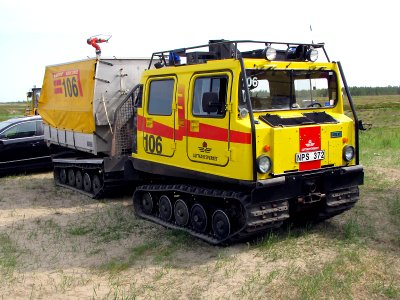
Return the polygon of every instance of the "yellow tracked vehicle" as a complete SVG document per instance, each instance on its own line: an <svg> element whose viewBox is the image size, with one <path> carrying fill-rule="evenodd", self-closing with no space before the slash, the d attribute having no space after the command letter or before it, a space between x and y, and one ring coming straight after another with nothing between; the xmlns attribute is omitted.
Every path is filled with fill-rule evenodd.
<svg viewBox="0 0 400 300"><path fill-rule="evenodd" d="M28 93L27 91L27 98L26 103L25 116L29 116L38 115L38 103L41 91L41 88L37 88L35 85Z"/></svg>
<svg viewBox="0 0 400 300"><path fill-rule="evenodd" d="M142 73L140 81L121 102L111 118L110 136L102 138L112 145L112 151L84 159L80 164L55 159L55 178L64 185L96 195L105 189L109 171L106 167L108 160L121 167L120 177L114 177L115 181L130 180L136 187L133 198L136 215L171 228L183 230L212 244L224 243L240 239L275 228L292 219L319 220L330 218L351 208L359 198L359 185L363 184L363 169L359 162L358 131L363 127L357 117L340 62L331 62L322 44L280 43L260 41L233 41L217 40L205 45L153 53L147 70ZM354 118L347 117L344 113L343 87L347 93ZM325 54L326 62L316 62L318 54ZM98 166L91 169L90 160L98 160Z"/></svg>

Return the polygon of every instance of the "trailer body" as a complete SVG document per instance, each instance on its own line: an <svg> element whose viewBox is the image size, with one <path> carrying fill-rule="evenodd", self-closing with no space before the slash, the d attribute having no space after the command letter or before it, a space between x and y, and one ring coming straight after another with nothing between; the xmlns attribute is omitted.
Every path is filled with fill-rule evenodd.
<svg viewBox="0 0 400 300"><path fill-rule="evenodd" d="M40 108L39 112L45 122L45 138L49 143L97 155L112 156L112 129L114 122L114 115L115 111L132 87L139 83L142 72L147 68L149 63L149 59L88 59L80 61L49 66L46 69L40 102Z"/></svg>

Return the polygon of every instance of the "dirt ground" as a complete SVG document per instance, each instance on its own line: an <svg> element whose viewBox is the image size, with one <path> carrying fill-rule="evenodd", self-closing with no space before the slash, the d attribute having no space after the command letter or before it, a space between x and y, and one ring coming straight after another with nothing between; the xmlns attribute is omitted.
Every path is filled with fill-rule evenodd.
<svg viewBox="0 0 400 300"><path fill-rule="evenodd" d="M0 178L0 299L7 299L222 299L278 299L282 298L295 299L344 298L363 299L400 298L400 244L399 233L388 220L382 223L378 213L371 217L369 212L379 209L378 194L362 193L362 199L352 211L311 228L282 229L250 242L237 244L227 247L214 247L181 233L138 219L134 215L130 195L98 201L68 190L54 186L51 173L35 174ZM393 176L399 178L398 170L393 170Z"/></svg>

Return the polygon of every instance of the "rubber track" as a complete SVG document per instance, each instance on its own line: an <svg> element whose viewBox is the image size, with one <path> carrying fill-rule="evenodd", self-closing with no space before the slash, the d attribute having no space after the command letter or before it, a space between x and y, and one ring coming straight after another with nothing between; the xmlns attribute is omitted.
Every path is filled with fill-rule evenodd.
<svg viewBox="0 0 400 300"><path fill-rule="evenodd" d="M105 190L104 186L104 182L101 189L97 194L89 193L83 190L77 188L73 186L71 186L67 184L63 184L61 183L57 180L55 180L55 184L58 186L64 187L68 189L73 190L89 197L94 199L98 199L101 198Z"/></svg>
<svg viewBox="0 0 400 300"><path fill-rule="evenodd" d="M259 230L248 232L246 232L247 227L247 210L246 213L246 220L241 228L224 239L219 240L209 234L205 234L197 232L189 228L180 226L163 220L154 215L148 215L142 212L139 197L136 197L137 194L143 192L172 192L183 193L194 196L223 199L234 199L240 202L244 207L247 198L251 196L244 193L231 191L219 190L180 184L170 185L158 185L155 184L151 185L146 185L138 186L135 191L133 197L133 202L136 215L140 217L169 228L184 231L195 237L213 245L221 245L228 244L234 241L242 240L252 236L265 230L279 227L282 223L277 223L272 221L270 225L264 226Z"/></svg>
<svg viewBox="0 0 400 300"><path fill-rule="evenodd" d="M60 186L80 193L94 199L98 199L102 197L104 193L104 192L107 188L106 185L106 181L105 183L103 178L102 183L103 184L99 192L95 194L91 192L89 193L83 190L82 190L70 185L61 183L55 174L55 171L53 171L54 177L54 181L57 186ZM87 169L96 170L94 169L101 170L100 166L96 166L89 164L83 164L81 165L76 163L66 164L59 164L59 163L54 165L54 168L58 168L59 169L63 168L67 169L68 168L77 168L87 170Z"/></svg>

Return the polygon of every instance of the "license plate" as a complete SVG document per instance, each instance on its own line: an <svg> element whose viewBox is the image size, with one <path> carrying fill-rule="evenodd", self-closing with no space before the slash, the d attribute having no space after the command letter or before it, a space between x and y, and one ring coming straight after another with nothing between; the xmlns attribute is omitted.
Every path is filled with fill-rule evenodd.
<svg viewBox="0 0 400 300"><path fill-rule="evenodd" d="M296 153L296 161L297 163L304 162L319 160L323 160L325 157L325 152L324 150L320 150L318 151L306 152L302 152Z"/></svg>

